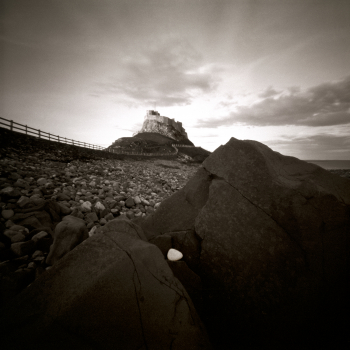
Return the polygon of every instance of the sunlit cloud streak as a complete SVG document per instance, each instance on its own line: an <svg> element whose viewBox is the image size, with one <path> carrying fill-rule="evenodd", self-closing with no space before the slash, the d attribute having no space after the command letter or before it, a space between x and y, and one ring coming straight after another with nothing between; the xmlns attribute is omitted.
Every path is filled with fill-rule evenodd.
<svg viewBox="0 0 350 350"><path fill-rule="evenodd" d="M277 97L278 92L272 88L268 88L265 92L259 95L259 97L267 96L262 100L249 106L238 106L226 116L216 119L206 120L200 119L196 127L209 128L216 128L220 126L229 126L237 124L243 125L262 126L281 126L288 125L311 126L315 127L320 126L330 126L335 125L350 124L350 75L343 80L335 82L329 82L312 87L303 92L294 87L283 93Z"/></svg>

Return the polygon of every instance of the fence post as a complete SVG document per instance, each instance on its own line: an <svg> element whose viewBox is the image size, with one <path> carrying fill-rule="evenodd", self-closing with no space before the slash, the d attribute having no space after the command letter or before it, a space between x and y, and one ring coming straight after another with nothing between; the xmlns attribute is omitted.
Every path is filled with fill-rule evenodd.
<svg viewBox="0 0 350 350"><path fill-rule="evenodd" d="M10 123L10 130L13 131L13 120L11 120Z"/></svg>
<svg viewBox="0 0 350 350"><path fill-rule="evenodd" d="M49 134L49 141L50 139L50 132Z"/></svg>
<svg viewBox="0 0 350 350"><path fill-rule="evenodd" d="M26 124L25 129L26 135L27 133L27 126Z"/></svg>
<svg viewBox="0 0 350 350"><path fill-rule="evenodd" d="M74 145L74 140L72 140L72 144Z"/></svg>
<svg viewBox="0 0 350 350"><path fill-rule="evenodd" d="M41 137L41 132L39 128L38 133L40 139Z"/></svg>
<svg viewBox="0 0 350 350"><path fill-rule="evenodd" d="M58 134L58 143L60 143L60 138Z"/></svg>

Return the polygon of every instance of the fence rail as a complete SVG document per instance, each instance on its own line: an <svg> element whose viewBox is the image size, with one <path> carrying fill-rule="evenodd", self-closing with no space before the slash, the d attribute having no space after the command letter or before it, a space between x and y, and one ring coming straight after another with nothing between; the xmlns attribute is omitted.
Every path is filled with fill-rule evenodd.
<svg viewBox="0 0 350 350"><path fill-rule="evenodd" d="M189 147L196 148L196 146L192 145L177 144L173 144L172 146L179 147Z"/></svg>
<svg viewBox="0 0 350 350"><path fill-rule="evenodd" d="M10 129L8 130L24 133L28 135L37 137L43 139L47 139L55 142L68 144L81 147L88 148L96 150L105 150L104 147L87 143L70 139L56 135L37 129L12 121L14 120L9 120L0 117L0 126L4 126Z"/></svg>
<svg viewBox="0 0 350 350"><path fill-rule="evenodd" d="M112 148L112 152L116 154L132 155L145 156L173 156L177 154L178 153L177 151L173 152L163 153L150 153L152 152L146 153L142 152L130 151L119 150L114 148L113 150Z"/></svg>

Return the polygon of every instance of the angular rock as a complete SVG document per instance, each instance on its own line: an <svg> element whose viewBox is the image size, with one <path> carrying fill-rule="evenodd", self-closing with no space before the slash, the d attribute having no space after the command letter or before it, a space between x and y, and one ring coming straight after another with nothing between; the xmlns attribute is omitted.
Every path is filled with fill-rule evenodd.
<svg viewBox="0 0 350 350"><path fill-rule="evenodd" d="M203 281L208 326L220 349L233 337L247 344L254 340L267 342L279 341L283 344L289 341L302 338L307 334L309 339L320 339L326 334L332 338L335 323L340 328L345 326L341 322L349 305L349 271L350 252L348 244L350 240L350 180L334 175L315 165L276 153L261 143L231 139L226 145L220 147L204 161L203 167L184 188L163 202L154 214L140 222L148 238L168 232L175 243L179 233L192 230L198 238L198 256L189 262L185 253L184 259ZM188 240L184 245L196 243Z"/></svg>
<svg viewBox="0 0 350 350"><path fill-rule="evenodd" d="M92 202L86 201L82 203L80 207L83 213L84 212L90 212L91 210L91 203Z"/></svg>
<svg viewBox="0 0 350 350"><path fill-rule="evenodd" d="M66 254L83 241L88 237L88 231L83 220L73 216L69 215L64 217L62 221L57 225L54 231L54 241L51 247L50 246L50 251L46 261L47 265L53 265Z"/></svg>
<svg viewBox="0 0 350 350"><path fill-rule="evenodd" d="M207 349L211 348L206 332L194 308L191 300L184 288L174 276L158 248L140 239L139 236L142 231L129 221L123 220L113 220L102 228L101 232L91 237L68 254L47 272L43 274L7 306L0 320L0 327L3 331L2 345L14 348L57 348L58 343L60 348L91 349Z"/></svg>
<svg viewBox="0 0 350 350"><path fill-rule="evenodd" d="M134 206L135 204L134 199L131 197L129 197L125 202L125 206L128 208L130 208Z"/></svg>
<svg viewBox="0 0 350 350"><path fill-rule="evenodd" d="M96 213L94 212L89 213L85 214L84 219L88 222L94 222L98 221L98 217Z"/></svg>
<svg viewBox="0 0 350 350"><path fill-rule="evenodd" d="M19 213L12 217L12 220L19 225L25 226L30 228L33 229L39 228L44 226L49 227L53 227L53 223L50 214L44 210L40 211L38 211L27 213L22 213L24 214Z"/></svg>
<svg viewBox="0 0 350 350"><path fill-rule="evenodd" d="M67 206L66 205L61 203L56 203L59 205L60 209L60 214L63 215L67 215L71 214L72 210Z"/></svg>
<svg viewBox="0 0 350 350"><path fill-rule="evenodd" d="M108 213L104 218L108 221L109 221L114 219L114 215L112 213Z"/></svg>
<svg viewBox="0 0 350 350"><path fill-rule="evenodd" d="M15 254L20 257L31 254L34 251L35 247L35 242L31 240L24 242L20 242L11 244L11 249L13 252Z"/></svg>

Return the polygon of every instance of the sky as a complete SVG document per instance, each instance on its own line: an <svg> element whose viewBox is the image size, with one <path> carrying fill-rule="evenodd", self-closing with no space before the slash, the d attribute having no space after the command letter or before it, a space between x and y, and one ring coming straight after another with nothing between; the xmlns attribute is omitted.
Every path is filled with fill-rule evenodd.
<svg viewBox="0 0 350 350"><path fill-rule="evenodd" d="M231 138L256 140L283 154L307 160L336 159L350 159L350 1L332 0L64 0L0 0L1 29L0 33L1 117L67 138L107 147L120 137L128 137L140 130L147 110L155 109L162 115L182 122L191 142L212 152Z"/></svg>

